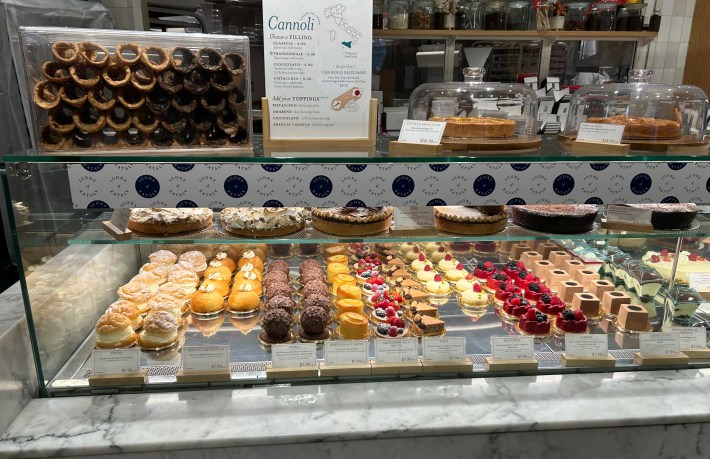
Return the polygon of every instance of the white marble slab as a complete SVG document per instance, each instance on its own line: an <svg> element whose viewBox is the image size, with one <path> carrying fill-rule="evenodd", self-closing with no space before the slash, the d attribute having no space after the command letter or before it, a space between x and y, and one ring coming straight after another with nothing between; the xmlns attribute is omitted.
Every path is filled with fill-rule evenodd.
<svg viewBox="0 0 710 459"><path fill-rule="evenodd" d="M710 370L671 371L425 381L364 383L149 394L32 400L0 439L0 457L39 457L106 454L112 452L130 453L316 442L347 441L447 435L461 435L644 425L660 425L676 423L700 423L710 421Z"/></svg>
<svg viewBox="0 0 710 459"><path fill-rule="evenodd" d="M24 305L22 297L22 294L19 281L0 294L0 337L18 321L25 317Z"/></svg>

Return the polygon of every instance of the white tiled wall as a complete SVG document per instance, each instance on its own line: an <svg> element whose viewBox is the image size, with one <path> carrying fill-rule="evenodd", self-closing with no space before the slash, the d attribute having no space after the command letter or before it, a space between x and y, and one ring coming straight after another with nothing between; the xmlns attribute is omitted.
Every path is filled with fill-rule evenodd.
<svg viewBox="0 0 710 459"><path fill-rule="evenodd" d="M654 69L654 82L661 82L671 84L681 84L683 80L685 63L696 0L651 0L646 0L649 5L646 11L646 18L650 18L654 8L660 6L662 18L660 30L657 38L649 47L646 68ZM697 0L698 1L710 1L710 0Z"/></svg>

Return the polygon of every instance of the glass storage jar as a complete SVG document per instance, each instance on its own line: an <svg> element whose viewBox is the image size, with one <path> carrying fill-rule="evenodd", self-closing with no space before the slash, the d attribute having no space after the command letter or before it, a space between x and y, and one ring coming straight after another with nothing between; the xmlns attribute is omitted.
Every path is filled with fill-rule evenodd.
<svg viewBox="0 0 710 459"><path fill-rule="evenodd" d="M410 13L412 24L412 29L419 30L430 30L433 28L434 14L434 4L433 0L418 0L413 3L411 13Z"/></svg>
<svg viewBox="0 0 710 459"><path fill-rule="evenodd" d="M373 29L384 29L384 0L373 0Z"/></svg>
<svg viewBox="0 0 710 459"><path fill-rule="evenodd" d="M600 13L598 8L594 4L589 10L586 17L585 24L585 30L590 31L598 31L600 23Z"/></svg>
<svg viewBox="0 0 710 459"><path fill-rule="evenodd" d="M551 4L546 0L534 0L535 19L534 21L536 30L542 31L551 30L550 16L551 14Z"/></svg>
<svg viewBox="0 0 710 459"><path fill-rule="evenodd" d="M626 31L628 28L628 24L629 12L627 8L620 8L617 13L616 22L616 31Z"/></svg>
<svg viewBox="0 0 710 459"><path fill-rule="evenodd" d="M462 0L458 5L455 20L455 28L458 30L483 30L484 6L480 1Z"/></svg>
<svg viewBox="0 0 710 459"><path fill-rule="evenodd" d="M409 3L405 0L390 0L388 6L388 21L387 25L388 29L399 30L405 30L408 28L409 16Z"/></svg>
<svg viewBox="0 0 710 459"><path fill-rule="evenodd" d="M602 31L614 31L616 28L616 20L618 3L614 1L609 2L601 2L596 5L599 13L599 25L597 30Z"/></svg>
<svg viewBox="0 0 710 459"><path fill-rule="evenodd" d="M647 5L643 3L629 4L625 4L629 14L627 25L627 31L642 31L644 22L644 13Z"/></svg>
<svg viewBox="0 0 710 459"><path fill-rule="evenodd" d="M527 30L528 28L530 5L529 1L515 1L508 4L506 23L506 30Z"/></svg>
<svg viewBox="0 0 710 459"><path fill-rule="evenodd" d="M582 31L586 30L586 16L589 5L589 2L575 2L567 4L567 18L565 30L572 31Z"/></svg>
<svg viewBox="0 0 710 459"><path fill-rule="evenodd" d="M502 1L491 1L485 4L485 13L484 26L485 30L506 30L507 4Z"/></svg>
<svg viewBox="0 0 710 459"><path fill-rule="evenodd" d="M419 120L442 120L462 127L461 135L452 135L448 124L444 136L449 137L486 138L496 139L509 138L526 138L535 137L536 131L537 95L528 85L513 83L500 83L484 82L485 68L465 68L463 82L439 83L430 83L421 85L414 90L410 98L408 118Z"/></svg>
<svg viewBox="0 0 710 459"><path fill-rule="evenodd" d="M624 139L648 142L668 141L681 138L691 143L703 141L708 105L708 97L700 88L688 85L678 86L663 84L650 84L652 70L632 70L629 74L629 83L621 83L584 86L576 92L572 99L563 136L575 137L581 123L585 122L622 125L626 126Z"/></svg>

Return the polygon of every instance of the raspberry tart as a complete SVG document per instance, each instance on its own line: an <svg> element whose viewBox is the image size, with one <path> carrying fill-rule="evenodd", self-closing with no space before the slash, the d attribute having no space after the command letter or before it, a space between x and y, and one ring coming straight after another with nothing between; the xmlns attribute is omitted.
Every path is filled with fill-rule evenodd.
<svg viewBox="0 0 710 459"><path fill-rule="evenodd" d="M484 291L480 284L476 283L470 290L461 293L458 297L459 302L462 307L475 308L479 308L486 307L490 302L489 294Z"/></svg>
<svg viewBox="0 0 710 459"><path fill-rule="evenodd" d="M503 304L502 311L508 318L516 320L523 315L529 310L533 309L531 303L527 300L517 294L512 294Z"/></svg>
<svg viewBox="0 0 710 459"><path fill-rule="evenodd" d="M494 302L498 304L502 304L508 299L514 295L522 296L522 291L517 287L509 283L501 282L494 294Z"/></svg>
<svg viewBox="0 0 710 459"><path fill-rule="evenodd" d="M448 295L452 292L452 288L448 282L444 281L441 275L436 274L433 280L426 282L424 287L426 292L432 295L439 296L443 296Z"/></svg>
<svg viewBox="0 0 710 459"><path fill-rule="evenodd" d="M539 335L549 335L551 330L551 325L552 323L547 315L540 312L534 309L529 309L520 318L516 327L522 334Z"/></svg>
<svg viewBox="0 0 710 459"><path fill-rule="evenodd" d="M448 281L453 285L460 280L465 278L469 274L467 270L465 270L462 263L459 263L455 268L447 271L444 274L447 281Z"/></svg>
<svg viewBox="0 0 710 459"><path fill-rule="evenodd" d="M400 303L393 301L382 300L375 304L374 309L371 314L371 318L376 322L386 322L389 318L393 317L402 318L404 314L404 310L401 309Z"/></svg>
<svg viewBox="0 0 710 459"><path fill-rule="evenodd" d="M423 269L427 265L433 268L433 264L431 261L427 260L425 254L420 252L415 260L412 261L410 265L410 271L415 273Z"/></svg>
<svg viewBox="0 0 710 459"><path fill-rule="evenodd" d="M559 313L558 314L555 320L555 330L564 333L588 333L588 322L587 318L581 310L566 310Z"/></svg>
<svg viewBox="0 0 710 459"><path fill-rule="evenodd" d="M529 283L524 291L524 295L525 299L536 303L543 294L550 294L551 292L550 288L543 284L539 284L535 282Z"/></svg>
<svg viewBox="0 0 710 459"><path fill-rule="evenodd" d="M550 316L555 317L560 313L566 310L566 303L561 300L557 295L552 295L548 293L544 293L546 294L541 294L536 303L536 307L539 311L544 313Z"/></svg>
<svg viewBox="0 0 710 459"><path fill-rule="evenodd" d="M502 273L498 273L486 280L485 288L491 292L495 291L501 283L509 283L509 277Z"/></svg>
<svg viewBox="0 0 710 459"><path fill-rule="evenodd" d="M503 268L503 273L509 277L514 278L519 271L525 270L525 265L521 262L511 261L506 264Z"/></svg>
<svg viewBox="0 0 710 459"><path fill-rule="evenodd" d="M380 292L384 292L387 288L385 281L382 277L378 275L374 275L364 282L361 287L362 294L368 297L376 293Z"/></svg>
<svg viewBox="0 0 710 459"><path fill-rule="evenodd" d="M479 262L474 269L473 276L478 280L485 282L489 278L496 274L497 270L492 262L488 261L484 262Z"/></svg>
<svg viewBox="0 0 710 459"><path fill-rule="evenodd" d="M402 338L409 335L409 329L404 321L401 317L392 316L387 318L385 322L377 324L375 329L375 333L378 338L390 339L397 338Z"/></svg>

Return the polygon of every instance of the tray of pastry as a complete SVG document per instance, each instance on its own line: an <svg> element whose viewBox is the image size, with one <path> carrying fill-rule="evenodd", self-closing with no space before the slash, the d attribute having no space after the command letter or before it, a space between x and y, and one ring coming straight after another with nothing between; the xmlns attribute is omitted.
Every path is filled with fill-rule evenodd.
<svg viewBox="0 0 710 459"><path fill-rule="evenodd" d="M34 142L39 151L84 152L155 148L188 148L201 147L248 148L252 144L249 48L248 38L235 36L160 33L81 29L27 27L21 29L24 65Z"/></svg>

